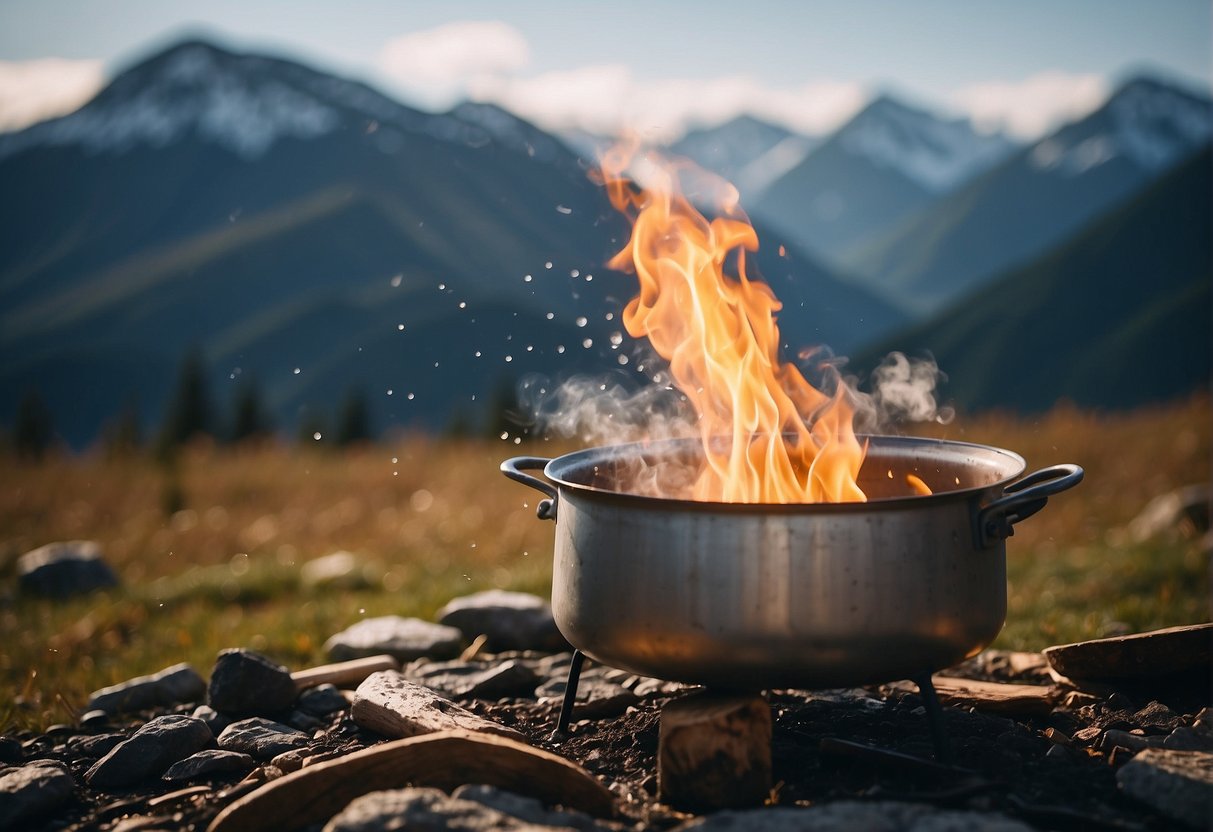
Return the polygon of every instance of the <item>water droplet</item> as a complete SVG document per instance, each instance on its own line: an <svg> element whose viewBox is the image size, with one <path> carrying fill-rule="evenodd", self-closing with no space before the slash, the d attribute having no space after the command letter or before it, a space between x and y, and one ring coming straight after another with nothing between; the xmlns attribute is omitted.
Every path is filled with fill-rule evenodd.
<svg viewBox="0 0 1213 832"><path fill-rule="evenodd" d="M560 213L567 215L572 213L572 209L567 207L563 205L556 205L556 210Z"/></svg>
<svg viewBox="0 0 1213 832"><path fill-rule="evenodd" d="M587 318L583 316L579 316L575 322L577 327L585 327L588 322Z"/></svg>
<svg viewBox="0 0 1213 832"><path fill-rule="evenodd" d="M586 274L585 277L585 281L588 282L592 282L593 278L593 274Z"/></svg>
<svg viewBox="0 0 1213 832"><path fill-rule="evenodd" d="M533 350L533 346L531 345L527 345L526 347L526 351L528 352L532 352Z"/></svg>
<svg viewBox="0 0 1213 832"><path fill-rule="evenodd" d="M313 439L317 441L321 440L322 436L321 432L318 431L313 433Z"/></svg>
<svg viewBox="0 0 1213 832"><path fill-rule="evenodd" d="M629 360L628 356L624 354L620 354L617 358L617 362L622 366L628 364Z"/></svg>
<svg viewBox="0 0 1213 832"><path fill-rule="evenodd" d="M565 351L565 346L563 345L558 345L556 348L556 352L559 354L563 354Z"/></svg>
<svg viewBox="0 0 1213 832"><path fill-rule="evenodd" d="M395 287L399 287L402 283L402 275L399 274L392 277L390 281L390 285L395 288Z"/></svg>
<svg viewBox="0 0 1213 832"><path fill-rule="evenodd" d="M503 431L500 435L500 439L505 440L509 439L508 432Z"/></svg>
<svg viewBox="0 0 1213 832"><path fill-rule="evenodd" d="M399 331L404 331L405 329L405 324L401 323L397 325L398 332Z"/></svg>
<svg viewBox="0 0 1213 832"><path fill-rule="evenodd" d="M612 345L618 346L622 343L623 339L622 334L617 331L610 334L609 339Z"/></svg>
<svg viewBox="0 0 1213 832"><path fill-rule="evenodd" d="M578 269L572 269L570 272L570 277L575 278L579 277L580 273Z"/></svg>
<svg viewBox="0 0 1213 832"><path fill-rule="evenodd" d="M609 312L605 314L605 320L610 321L614 320L614 314L613 312Z"/></svg>
<svg viewBox="0 0 1213 832"><path fill-rule="evenodd" d="M547 320L553 320L555 316L553 312L548 312L545 316Z"/></svg>
<svg viewBox="0 0 1213 832"><path fill-rule="evenodd" d="M466 303L461 301L459 304L459 308L462 309L466 309L467 304Z"/></svg>
<svg viewBox="0 0 1213 832"><path fill-rule="evenodd" d="M546 269L550 270L553 266L553 265L552 261L546 261L544 265L545 269Z"/></svg>
<svg viewBox="0 0 1213 832"><path fill-rule="evenodd" d="M477 350L476 352L475 350L474 357L480 358L482 354L481 351Z"/></svg>
<svg viewBox="0 0 1213 832"><path fill-rule="evenodd" d="M587 349L593 346L593 342L592 338L585 338L582 343L583 347Z"/></svg>
<svg viewBox="0 0 1213 832"><path fill-rule="evenodd" d="M415 394L411 392L407 394L407 399L411 401L415 399Z"/></svg>
<svg viewBox="0 0 1213 832"><path fill-rule="evenodd" d="M440 283L438 284L438 288L441 292L442 291L446 289L446 284L444 283Z"/></svg>
<svg viewBox="0 0 1213 832"><path fill-rule="evenodd" d="M392 457L391 460L393 464L397 464L398 462L398 457Z"/></svg>
<svg viewBox="0 0 1213 832"><path fill-rule="evenodd" d="M514 445L519 445L521 441L521 437L515 437L513 441Z"/></svg>
<svg viewBox="0 0 1213 832"><path fill-rule="evenodd" d="M297 367L296 366L293 370L293 374L297 375L301 373L301 368Z"/></svg>
<svg viewBox="0 0 1213 832"><path fill-rule="evenodd" d="M528 283L532 282L533 278L531 274L527 274L523 276L523 281Z"/></svg>

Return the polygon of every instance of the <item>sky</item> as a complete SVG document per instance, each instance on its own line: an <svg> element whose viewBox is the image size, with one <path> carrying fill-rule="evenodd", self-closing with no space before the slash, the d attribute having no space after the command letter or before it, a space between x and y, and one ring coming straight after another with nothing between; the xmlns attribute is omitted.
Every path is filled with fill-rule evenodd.
<svg viewBox="0 0 1213 832"><path fill-rule="evenodd" d="M657 140L673 139L689 127L709 126L746 112L809 134L823 134L837 127L881 91L1028 141L1097 107L1120 81L1137 72L1150 71L1207 91L1213 75L1213 4L1206 0L920 0L768 0L675 2L671 0L456 2L273 0L1 0L0 5L0 130L12 130L81 105L121 68L183 36L202 34L235 49L269 52L364 81L423 109L445 109L465 97L500 103L543 127L610 133L625 127Z"/></svg>

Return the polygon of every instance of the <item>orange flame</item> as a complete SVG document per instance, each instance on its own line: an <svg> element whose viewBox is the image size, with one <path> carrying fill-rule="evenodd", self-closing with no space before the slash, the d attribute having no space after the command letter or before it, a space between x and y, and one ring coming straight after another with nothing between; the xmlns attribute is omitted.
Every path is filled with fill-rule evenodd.
<svg viewBox="0 0 1213 832"><path fill-rule="evenodd" d="M641 291L625 308L622 319L631 337L647 336L655 351L669 362L672 379L693 406L707 463L693 489L694 500L759 503L841 502L866 500L856 481L866 452L853 431L853 412L844 383L830 396L810 384L796 367L780 360L776 314L782 306L767 284L749 279L745 253L758 250L757 234L738 207L736 190L729 186L718 217L709 221L678 190L678 170L667 164L656 164L643 189L624 176L635 155L635 146L619 145L604 154L600 171L613 205L633 222L630 240L608 265L637 274Z"/></svg>

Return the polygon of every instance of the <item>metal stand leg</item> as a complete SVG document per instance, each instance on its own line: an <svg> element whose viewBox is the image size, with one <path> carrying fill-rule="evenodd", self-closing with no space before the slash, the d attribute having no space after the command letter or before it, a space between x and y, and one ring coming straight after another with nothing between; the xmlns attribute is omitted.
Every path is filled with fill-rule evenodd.
<svg viewBox="0 0 1213 832"><path fill-rule="evenodd" d="M943 714L936 690L931 679L931 674L927 673L914 680L918 687L926 711L933 742L936 762L950 766L953 762L951 748L943 724Z"/></svg>
<svg viewBox="0 0 1213 832"><path fill-rule="evenodd" d="M568 728L571 718L578 687L580 675L585 657L579 649L575 649L572 657L557 725L553 735L554 739L562 738L567 735Z"/></svg>

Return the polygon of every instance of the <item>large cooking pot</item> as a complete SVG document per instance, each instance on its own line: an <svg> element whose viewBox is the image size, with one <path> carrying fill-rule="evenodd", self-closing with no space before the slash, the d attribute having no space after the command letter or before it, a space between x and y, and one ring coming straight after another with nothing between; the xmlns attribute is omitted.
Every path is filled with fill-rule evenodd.
<svg viewBox="0 0 1213 832"><path fill-rule="evenodd" d="M649 676L732 689L811 688L847 686L923 676L977 654L1000 633L1006 614L1005 541L1016 523L1044 507L1048 497L1081 482L1083 469L1069 463L1044 469L1015 481L1026 467L1022 457L1002 449L960 442L898 437L867 437L869 448L858 482L870 499L866 503L762 504L719 503L641 496L627 492L620 479L639 462L699 454L696 440L674 440L586 449L552 459L517 457L501 463L504 474L545 494L538 516L556 520L552 607L557 626L571 644L602 664ZM909 472L922 479L935 493L920 497L903 484ZM542 468L546 481L523 472Z"/></svg>

